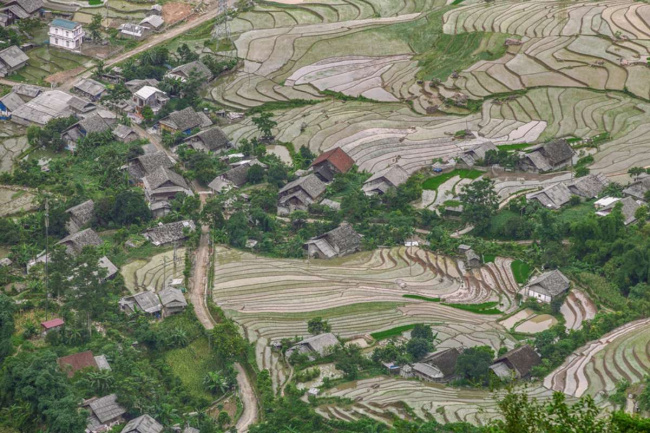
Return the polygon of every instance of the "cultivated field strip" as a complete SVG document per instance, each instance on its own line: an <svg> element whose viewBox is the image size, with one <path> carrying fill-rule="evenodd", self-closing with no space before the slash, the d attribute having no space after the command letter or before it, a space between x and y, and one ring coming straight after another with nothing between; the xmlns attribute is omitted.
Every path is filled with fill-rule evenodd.
<svg viewBox="0 0 650 433"><path fill-rule="evenodd" d="M400 104L376 104L361 102L328 101L320 104L275 112L274 119L279 123L274 132L279 141L293 143L296 149L305 145L317 154L336 147L342 147L355 161L362 170L375 172L397 162L410 173L430 164L434 159L452 157L482 140L488 139L501 144L537 139L544 128L524 127L544 123L538 120L522 121L515 119L504 119L502 114L496 110L479 113L464 117L450 115L431 117L419 115ZM236 145L243 138L250 139L260 134L250 120L246 119L240 123L225 127L224 130ZM453 139L453 133L466 128L479 131L486 138L467 140ZM494 117L484 118L486 114Z"/></svg>
<svg viewBox="0 0 650 433"><path fill-rule="evenodd" d="M645 99L650 99L650 72L646 60L650 53L648 44L635 43L628 41L613 41L594 36L577 36L565 37L556 36L544 38L532 38L519 47L511 47L510 51L502 58L494 61L481 61L462 72L458 78L449 80L446 86L457 86L471 98L482 98L497 93L503 93L537 87L571 87L626 91Z"/></svg>
<svg viewBox="0 0 650 433"><path fill-rule="evenodd" d="M152 290L159 291L174 278L183 278L185 248L180 248L176 250L176 263L174 266L174 251L172 250L154 256L147 260L135 260L123 266L120 272L124 278L127 289L132 293L138 292L144 290Z"/></svg>
<svg viewBox="0 0 650 433"><path fill-rule="evenodd" d="M337 411L327 406L321 408L329 418L346 419L345 415L356 420L370 407L376 415L383 416L395 411L395 407L398 403L403 402L413 409L416 415L423 419L432 418L441 423L458 422L463 421L482 426L498 416L497 400L502 397L502 392L492 393L486 390L478 390L458 389L439 384L425 383L413 380L408 380L384 377L362 380L326 391L324 395L350 399L356 402L344 412ZM528 395L541 401L549 399L552 393L544 388L539 386L525 390Z"/></svg>
<svg viewBox="0 0 650 433"><path fill-rule="evenodd" d="M597 308L594 302L583 292L577 289L572 289L561 307L560 311L566 321L565 325L567 329L571 329L576 330L581 328L584 321L593 319L597 311Z"/></svg>
<svg viewBox="0 0 650 433"><path fill-rule="evenodd" d="M544 379L544 386L550 389L560 391L573 396L580 397L586 394L593 396L603 391L609 393L613 391L617 382L625 378L631 383L640 382L650 367L650 319L644 319L626 324L607 334L600 339L589 343L570 356L561 366Z"/></svg>
<svg viewBox="0 0 650 433"><path fill-rule="evenodd" d="M280 339L307 335L307 320L320 315L328 320L334 332L345 339L415 323L429 323L438 334L442 347L489 345L497 350L502 346L513 347L515 342L496 322L497 315L480 315L431 302L404 297L405 293L433 298L440 297L455 303L474 303L500 299L505 309L510 307L511 285L512 277L508 260L500 259L484 271L463 272L455 260L419 249L401 247L360 253L340 259L326 261L274 259L266 258L244 252L220 248L216 252L216 259L213 298L228 314L242 326L248 339L256 344L256 357L260 368L269 368L276 386L282 383L287 373L282 361L270 350L269 343Z"/></svg>
<svg viewBox="0 0 650 433"><path fill-rule="evenodd" d="M644 3L635 2L631 0L615 0L596 2L567 2L559 0L542 0L533 2L515 1L502 1L487 7L482 3L472 4L452 9L444 15L444 32L450 34L484 31L511 34L532 37L587 35L613 37L620 34L630 39L650 39L650 6Z"/></svg>

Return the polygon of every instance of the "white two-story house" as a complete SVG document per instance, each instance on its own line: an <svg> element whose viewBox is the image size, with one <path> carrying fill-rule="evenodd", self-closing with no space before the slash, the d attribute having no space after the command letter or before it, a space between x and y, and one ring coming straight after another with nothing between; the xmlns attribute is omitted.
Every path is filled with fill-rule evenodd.
<svg viewBox="0 0 650 433"><path fill-rule="evenodd" d="M50 45L56 47L75 51L79 50L83 42L84 32L82 25L76 22L64 19L56 18L50 24L49 33Z"/></svg>

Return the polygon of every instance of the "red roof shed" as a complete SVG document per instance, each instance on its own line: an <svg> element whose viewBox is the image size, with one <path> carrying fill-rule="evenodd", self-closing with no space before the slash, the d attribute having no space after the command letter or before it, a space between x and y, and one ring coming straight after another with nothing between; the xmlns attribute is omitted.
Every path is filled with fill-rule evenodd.
<svg viewBox="0 0 650 433"><path fill-rule="evenodd" d="M312 166L316 166L326 161L328 162L341 173L346 173L354 164L354 160L343 150L339 146L337 148L324 152L313 161Z"/></svg>
<svg viewBox="0 0 650 433"><path fill-rule="evenodd" d="M62 319L58 318L57 318L50 320L42 322L41 321L41 326L46 330L48 330L56 328L61 326L65 323Z"/></svg>
<svg viewBox="0 0 650 433"><path fill-rule="evenodd" d="M61 369L67 373L69 377L73 376L76 371L89 367L98 368L96 361L91 351L86 351L59 358L57 361Z"/></svg>

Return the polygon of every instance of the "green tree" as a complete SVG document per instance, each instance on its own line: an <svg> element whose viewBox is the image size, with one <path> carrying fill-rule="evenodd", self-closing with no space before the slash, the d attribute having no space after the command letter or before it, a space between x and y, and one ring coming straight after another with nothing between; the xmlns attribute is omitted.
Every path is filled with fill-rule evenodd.
<svg viewBox="0 0 650 433"><path fill-rule="evenodd" d="M646 171L643 167L635 166L636 167L632 167L628 170L628 174L634 178L638 178L640 175L645 173Z"/></svg>
<svg viewBox="0 0 650 433"><path fill-rule="evenodd" d="M184 43L177 48L177 55L181 64L189 63L195 61L199 59L199 55L192 51L186 43Z"/></svg>
<svg viewBox="0 0 650 433"><path fill-rule="evenodd" d="M142 108L141 113L145 121L149 122L150 121L154 118L154 114L153 109L149 106L147 105Z"/></svg>
<svg viewBox="0 0 650 433"><path fill-rule="evenodd" d="M272 119L272 113L268 112L261 112L257 117L253 117L252 120L253 123L258 129L261 133L263 139L268 140L273 139L272 129L277 126L277 122Z"/></svg>
<svg viewBox="0 0 650 433"><path fill-rule="evenodd" d="M431 341L424 338L411 338L408 342L406 346L406 352L411 356L414 361L420 360L431 351L433 350L433 345Z"/></svg>
<svg viewBox="0 0 650 433"><path fill-rule="evenodd" d="M425 339L429 341L433 341L434 337L433 332L430 325L422 324L416 324L411 333L411 338L421 338Z"/></svg>
<svg viewBox="0 0 650 433"><path fill-rule="evenodd" d="M466 349L458 356L456 367L456 373L462 378L470 382L484 384L488 382L489 378L489 368L493 361L494 353L492 349L488 346L479 346Z"/></svg>
<svg viewBox="0 0 650 433"><path fill-rule="evenodd" d="M112 211L111 218L113 221L120 225L142 224L149 221L151 218L151 213L144 199L143 195L133 190L126 190L117 194Z"/></svg>
<svg viewBox="0 0 650 433"><path fill-rule="evenodd" d="M90 32L91 38L95 41L99 40L101 37L102 17L98 12L92 16L91 23L87 25Z"/></svg>
<svg viewBox="0 0 650 433"><path fill-rule="evenodd" d="M484 232L489 225L491 218L498 209L498 196L494 188L494 181L487 178L475 181L468 185L464 185L459 196L463 208L462 219L464 223L473 225L478 232Z"/></svg>
<svg viewBox="0 0 650 433"><path fill-rule="evenodd" d="M322 317L316 317L309 320L307 326L309 334L310 333L313 335L317 335L322 333L326 333L331 331L331 325L327 321L322 319Z"/></svg>
<svg viewBox="0 0 650 433"><path fill-rule="evenodd" d="M261 183L264 179L265 172L262 166L258 164L254 164L247 169L246 177L247 181L252 184L256 184Z"/></svg>
<svg viewBox="0 0 650 433"><path fill-rule="evenodd" d="M11 340L12 335L15 331L15 325L13 316L15 309L15 305L12 299L3 293L0 293L0 366L5 358L11 354L13 350L13 346Z"/></svg>

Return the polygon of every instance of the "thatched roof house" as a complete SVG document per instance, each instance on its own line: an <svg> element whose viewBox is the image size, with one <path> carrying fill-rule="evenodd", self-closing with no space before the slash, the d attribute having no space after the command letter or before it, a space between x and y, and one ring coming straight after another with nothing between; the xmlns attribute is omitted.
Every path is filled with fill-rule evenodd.
<svg viewBox="0 0 650 433"><path fill-rule="evenodd" d="M175 164L164 151L158 151L152 153L141 155L132 160L128 170L132 178L139 180L153 172L160 167L170 168Z"/></svg>
<svg viewBox="0 0 650 433"><path fill-rule="evenodd" d="M623 188L623 193L628 196L632 197L638 200L645 200L645 196L646 192L650 190L650 175L644 175L634 182L633 182L624 189Z"/></svg>
<svg viewBox="0 0 650 433"><path fill-rule="evenodd" d="M310 174L289 183L279 190L278 215L287 214L297 210L307 210L309 205L318 201L328 186L314 174Z"/></svg>
<svg viewBox="0 0 650 433"><path fill-rule="evenodd" d="M231 144L224 132L219 127L215 126L215 127L199 132L185 139L185 143L189 146L198 151L204 151L209 152L222 151L228 149L231 145Z"/></svg>
<svg viewBox="0 0 650 433"><path fill-rule="evenodd" d="M197 113L192 107L188 107L179 111L175 111L159 121L161 130L167 131L173 134L180 132L187 134L189 134L192 129L206 127L212 125L212 123L208 117L203 113Z"/></svg>
<svg viewBox="0 0 650 433"><path fill-rule="evenodd" d="M544 302L550 302L556 297L561 295L569 290L570 285L570 281L563 273L558 270L551 270L543 273L531 279L527 285L522 290L522 295L526 297L531 297Z"/></svg>
<svg viewBox="0 0 650 433"><path fill-rule="evenodd" d="M365 194L369 196L377 194L385 194L390 188L395 188L407 181L409 177L408 173L399 165L395 164L371 176L364 184L362 188Z"/></svg>
<svg viewBox="0 0 650 433"><path fill-rule="evenodd" d="M181 290L171 287L167 287L158 292L164 311L166 315L178 313L182 312L187 306L187 302Z"/></svg>
<svg viewBox="0 0 650 433"><path fill-rule="evenodd" d="M324 152L315 159L312 164L313 172L324 182L328 182L332 181L335 175L341 173L345 173L351 169L354 164L354 161L342 148L338 147L337 148Z"/></svg>
<svg viewBox="0 0 650 433"><path fill-rule="evenodd" d="M459 162L469 167L473 167L479 160L484 160L486 153L491 150L496 151L497 147L493 143L489 141L484 141L486 142L479 143L473 146L469 149L462 153L458 158Z"/></svg>
<svg viewBox="0 0 650 433"><path fill-rule="evenodd" d="M361 246L361 240L362 236L355 231L351 225L344 223L338 227L322 235L313 238L306 242L303 246L308 252L309 257L328 259L336 257L341 257L355 252L359 250Z"/></svg>
<svg viewBox="0 0 650 433"><path fill-rule="evenodd" d="M568 187L572 194L588 199L594 198L601 194L604 189L609 185L609 181L605 175L601 173L597 174L591 174L576 179L569 183Z"/></svg>
<svg viewBox="0 0 650 433"><path fill-rule="evenodd" d="M157 246L183 240L188 237L190 232L193 232L196 228L194 221L190 220L185 220L166 224L162 224L147 230L142 235L152 243Z"/></svg>
<svg viewBox="0 0 650 433"><path fill-rule="evenodd" d="M286 351L286 356L289 357L295 352L308 354L312 353L316 353L321 356L327 355L328 351L339 343L338 339L331 333L325 333L306 338L296 344Z"/></svg>
<svg viewBox="0 0 650 433"><path fill-rule="evenodd" d="M84 230L74 233L66 237L57 243L56 245L65 245L68 254L75 255L79 254L85 246L98 246L103 243L101 239L94 230L89 228Z"/></svg>
<svg viewBox="0 0 650 433"><path fill-rule="evenodd" d="M541 363L541 358L530 345L524 345L506 353L502 356L496 359L494 363L489 368L502 380L520 379L529 376L533 368Z"/></svg>
<svg viewBox="0 0 650 433"><path fill-rule="evenodd" d="M158 316L162 309L162 305L158 297L155 293L148 291L143 291L130 296L123 297L119 302L120 309L128 314L134 313L137 311L141 311L145 313Z"/></svg>
<svg viewBox="0 0 650 433"><path fill-rule="evenodd" d="M206 82L210 81L212 79L213 75L210 69L204 64L200 61L194 61L189 63L178 66L172 69L166 73L166 77L176 79L182 81L186 81L193 74L197 75Z"/></svg>
<svg viewBox="0 0 650 433"><path fill-rule="evenodd" d="M570 164L575 153L569 144L565 139L559 139L534 147L531 152L525 154L522 163L524 170L544 172L562 168Z"/></svg>
<svg viewBox="0 0 650 433"><path fill-rule="evenodd" d="M81 228L90 223L94 216L94 204L93 200L88 200L80 204L72 207L65 211L71 216L68 222L67 221L66 227L71 234L79 232Z"/></svg>
<svg viewBox="0 0 650 433"><path fill-rule="evenodd" d="M538 201L543 206L549 209L557 210L570 201L572 193L568 186L563 182L559 182L559 183L549 186L538 192L527 194L526 198L530 201Z"/></svg>
<svg viewBox="0 0 650 433"><path fill-rule="evenodd" d="M122 142L127 143L137 140L139 137L137 133L131 128L125 125L121 124L117 124L113 129L113 136L118 140Z"/></svg>
<svg viewBox="0 0 650 433"><path fill-rule="evenodd" d="M132 420L122 429L121 433L161 433L163 430L163 426L150 416L146 414Z"/></svg>
<svg viewBox="0 0 650 433"><path fill-rule="evenodd" d="M85 402L84 406L89 410L90 414L87 420L87 429L92 433L97 433L107 431L115 424L122 422L122 416L126 413L126 409L117 403L117 398L116 394L111 394L103 397L90 400Z"/></svg>

